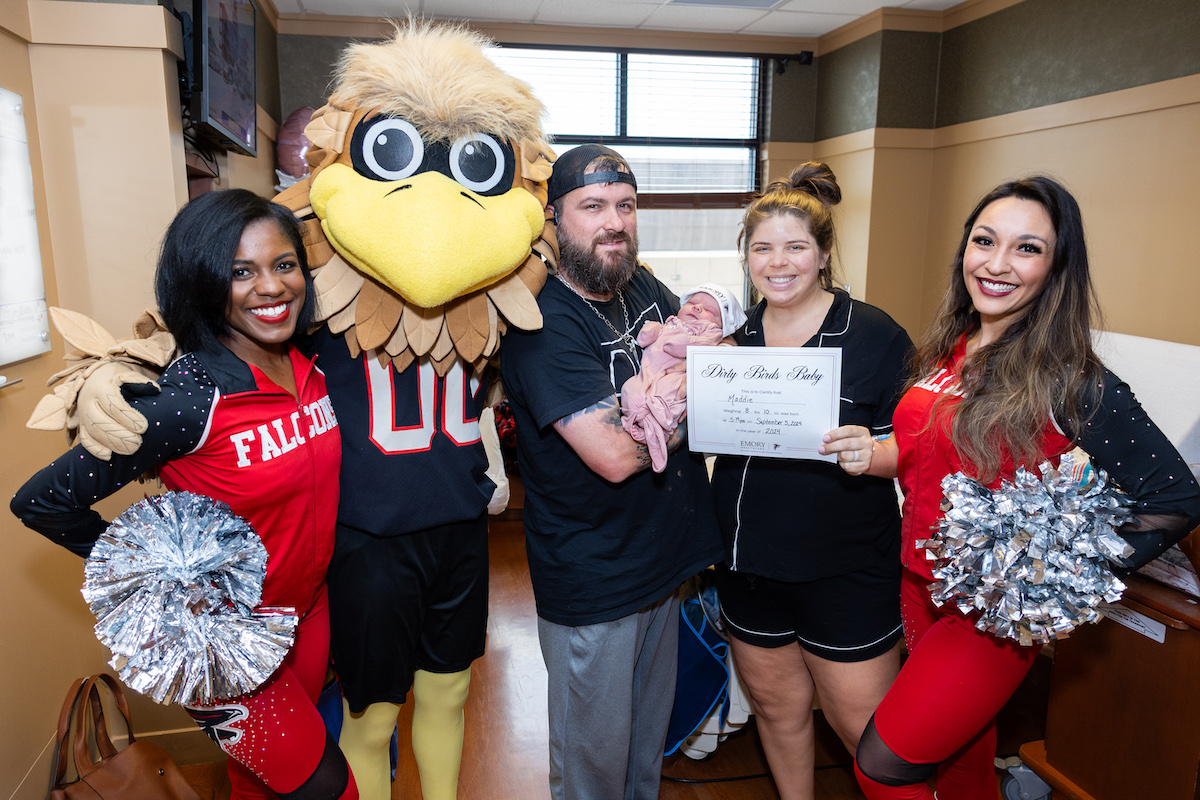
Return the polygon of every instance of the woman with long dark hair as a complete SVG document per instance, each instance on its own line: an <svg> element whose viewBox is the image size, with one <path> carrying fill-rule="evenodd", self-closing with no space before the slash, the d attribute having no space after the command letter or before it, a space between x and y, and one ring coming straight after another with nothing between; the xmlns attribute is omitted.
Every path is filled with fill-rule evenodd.
<svg viewBox="0 0 1200 800"><path fill-rule="evenodd" d="M130 399L149 424L137 453L100 461L79 445L34 476L12 499L11 509L25 524L84 557L108 525L91 506L154 467L168 488L193 492L225 502L258 532L269 555L260 604L295 608L300 618L293 647L270 679L251 694L186 709L227 754L233 798L358 798L356 787L345 760L315 708L329 661L329 623L325 576L332 552L341 458L340 436L321 371L292 345L314 318L314 291L298 223L290 211L241 189L206 194L182 208L166 232L156 272L156 297L164 320L184 352L162 374L159 393Z"/></svg>
<svg viewBox="0 0 1200 800"><path fill-rule="evenodd" d="M1134 500L1135 519L1117 531L1135 549L1124 569L1141 566L1187 534L1200 520L1200 493L1187 465L1138 404L1128 386L1106 369L1093 352L1090 338L1096 312L1080 209L1069 191L1051 178L1035 176L1002 184L983 198L968 217L951 271L949 289L917 352L915 374L894 415L900 485L904 492L902 556L905 565L901 601L909 658L862 736L855 761L859 782L868 799L935 797L925 782L936 773L939 800L979 800L996 797L994 717L1028 672L1041 646L1024 646L977 629L972 616L963 615L950 604L937 608L928 594L933 575L922 545L941 520L942 478L961 471L994 489L1023 465L1030 471L1078 446Z"/></svg>

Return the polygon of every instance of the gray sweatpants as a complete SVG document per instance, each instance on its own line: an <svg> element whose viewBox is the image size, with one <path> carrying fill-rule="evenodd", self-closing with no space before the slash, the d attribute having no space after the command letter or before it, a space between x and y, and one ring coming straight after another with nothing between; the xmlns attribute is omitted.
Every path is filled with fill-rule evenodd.
<svg viewBox="0 0 1200 800"><path fill-rule="evenodd" d="M680 605L676 591L638 612L612 621L584 626L562 626L538 617L539 639L548 674L548 699L551 797L555 800L652 800L658 797L664 745L675 693Z"/></svg>

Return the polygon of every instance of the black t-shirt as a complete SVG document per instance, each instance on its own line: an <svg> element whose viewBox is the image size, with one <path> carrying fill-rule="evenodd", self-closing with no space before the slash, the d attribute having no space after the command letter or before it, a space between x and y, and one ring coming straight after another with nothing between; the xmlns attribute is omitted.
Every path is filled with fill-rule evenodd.
<svg viewBox="0 0 1200 800"><path fill-rule="evenodd" d="M538 616L562 625L586 625L618 619L661 598L690 576L720 559L721 547L703 462L682 447L671 454L664 472L643 471L616 485L593 473L552 426L554 422L614 394L637 370L640 347L631 352L583 300L552 277L538 296L544 327L538 332L509 331L503 345L502 376L516 420L519 459L526 493L524 516L529 560ZM646 320L661 322L678 310L678 300L641 266L624 290L629 332L635 337ZM619 330L626 328L620 305L616 299L591 304Z"/></svg>
<svg viewBox="0 0 1200 800"><path fill-rule="evenodd" d="M883 563L899 563L900 528L897 498L892 480L868 476L849 476L838 464L822 461L719 455L712 480L718 518L726 545L726 561L733 569L783 581L801 581L837 575ZM839 425L863 425L874 435L891 433L891 416L903 387L912 343L906 332L883 311L852 299L843 291L834 291L834 301L818 332L805 346L843 348ZM734 336L739 346L766 346L761 323L765 302L751 309L746 323Z"/></svg>

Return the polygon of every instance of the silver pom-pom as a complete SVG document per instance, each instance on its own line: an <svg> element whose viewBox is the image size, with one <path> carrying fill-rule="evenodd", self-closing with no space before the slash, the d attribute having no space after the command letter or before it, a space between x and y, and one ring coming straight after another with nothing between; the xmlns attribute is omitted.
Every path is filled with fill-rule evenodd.
<svg viewBox="0 0 1200 800"><path fill-rule="evenodd" d="M141 500L119 516L99 538L85 564L85 578L82 593L97 621L96 636L114 653L110 663L126 685L160 703L202 704L245 694L262 685L278 667L293 643L298 614L291 608L258 608L268 555L257 533L225 504L191 492L171 492Z"/></svg>
<svg viewBox="0 0 1200 800"><path fill-rule="evenodd" d="M935 563L931 597L938 606L952 602L962 613L978 613L977 628L1028 646L1065 636L1078 625L1099 620L1098 603L1118 601L1126 585L1112 573L1111 563L1119 564L1134 551L1115 530L1133 517L1125 495L1107 485L1107 475L1100 469L1082 484L1073 477L1074 456L1062 455L1058 469L1048 462L1041 465L1041 478L1022 467L995 492L959 472L942 479L944 515L933 538L917 542Z"/></svg>

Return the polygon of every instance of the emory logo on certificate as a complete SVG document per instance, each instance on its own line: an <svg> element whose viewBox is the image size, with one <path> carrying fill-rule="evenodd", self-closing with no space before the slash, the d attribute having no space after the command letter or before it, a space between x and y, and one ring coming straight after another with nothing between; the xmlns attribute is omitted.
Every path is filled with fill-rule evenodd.
<svg viewBox="0 0 1200 800"><path fill-rule="evenodd" d="M689 448L696 452L836 461L836 454L822 455L817 451L825 434L838 426L841 373L841 348L747 347L689 347L687 353L687 415Z"/></svg>

